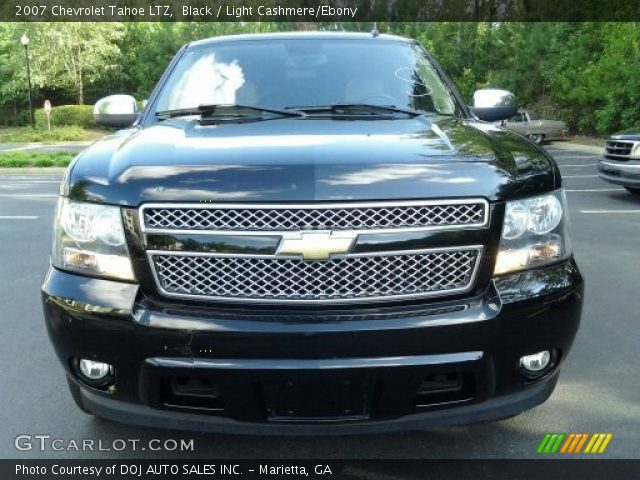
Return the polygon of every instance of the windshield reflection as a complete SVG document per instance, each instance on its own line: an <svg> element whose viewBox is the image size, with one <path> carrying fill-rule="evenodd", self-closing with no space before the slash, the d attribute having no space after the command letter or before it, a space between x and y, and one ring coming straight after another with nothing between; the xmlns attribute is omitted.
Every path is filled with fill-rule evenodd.
<svg viewBox="0 0 640 480"><path fill-rule="evenodd" d="M371 104L413 109L441 115L454 115L457 111L456 101L434 66L418 46L403 41L376 39L305 38L284 40L266 38L259 41L232 41L203 43L188 48L178 62L152 108L154 112L193 108L209 104L236 104L267 108L284 108L302 105L313 106L344 104Z"/></svg>

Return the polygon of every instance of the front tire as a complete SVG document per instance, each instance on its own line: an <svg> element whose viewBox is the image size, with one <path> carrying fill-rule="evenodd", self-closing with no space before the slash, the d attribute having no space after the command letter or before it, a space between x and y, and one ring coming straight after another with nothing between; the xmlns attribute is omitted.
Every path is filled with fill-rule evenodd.
<svg viewBox="0 0 640 480"><path fill-rule="evenodd" d="M640 195L640 188L636 187L632 187L626 186L624 188L629 192L636 195Z"/></svg>
<svg viewBox="0 0 640 480"><path fill-rule="evenodd" d="M526 136L530 141L537 145L541 145L544 141L544 135L542 134L530 134Z"/></svg>

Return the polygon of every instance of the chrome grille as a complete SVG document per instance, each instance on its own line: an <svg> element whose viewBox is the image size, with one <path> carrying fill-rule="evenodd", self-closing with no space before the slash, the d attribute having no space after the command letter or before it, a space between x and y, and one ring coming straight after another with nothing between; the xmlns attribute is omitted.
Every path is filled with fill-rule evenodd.
<svg viewBox="0 0 640 480"><path fill-rule="evenodd" d="M344 302L371 299L389 300L397 298L418 297L466 291L472 287L482 248L474 246L457 249L450 249L398 252L391 254L342 255L333 257L327 261L303 261L297 258L269 256L244 256L154 251L147 252L160 290L166 296L184 297L230 301L294 302L298 303L323 301Z"/></svg>
<svg viewBox="0 0 640 480"><path fill-rule="evenodd" d="M622 160L626 159L630 157L634 142L630 141L619 141L607 140L605 147L605 157L615 159Z"/></svg>
<svg viewBox="0 0 640 480"><path fill-rule="evenodd" d="M151 204L141 207L142 227L145 232L178 231L210 231L215 233L232 231L243 232L268 232L310 230L361 230L365 231L406 228L449 228L482 227L488 223L488 203L481 199L460 201L455 200L441 201L412 201L358 204L359 203L300 205L227 205L223 204L211 205L194 204L186 205L157 205Z"/></svg>

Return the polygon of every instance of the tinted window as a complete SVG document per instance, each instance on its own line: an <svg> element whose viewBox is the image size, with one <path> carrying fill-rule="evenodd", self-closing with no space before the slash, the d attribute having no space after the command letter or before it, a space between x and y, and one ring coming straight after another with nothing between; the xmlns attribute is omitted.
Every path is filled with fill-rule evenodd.
<svg viewBox="0 0 640 480"><path fill-rule="evenodd" d="M303 106L317 106L341 103L366 103L419 109L448 116L456 112L455 100L434 67L417 46L407 43L372 39L368 40L308 39L247 41L197 46L187 50L168 79L155 107L156 111L196 107L203 104L238 104L277 108Z"/></svg>

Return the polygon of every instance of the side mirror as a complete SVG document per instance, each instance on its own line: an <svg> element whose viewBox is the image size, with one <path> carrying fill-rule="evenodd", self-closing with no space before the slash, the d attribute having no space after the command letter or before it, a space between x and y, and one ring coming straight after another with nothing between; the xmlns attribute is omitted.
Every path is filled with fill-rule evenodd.
<svg viewBox="0 0 640 480"><path fill-rule="evenodd" d="M473 107L471 107L472 113L482 120L492 122L509 118L515 115L518 111L515 96L509 91L497 89L482 89L476 91L473 96Z"/></svg>
<svg viewBox="0 0 640 480"><path fill-rule="evenodd" d="M129 95L112 95L100 99L94 106L93 110L95 122L100 125L115 128L122 128L130 126L136 121L138 114L136 102L135 98Z"/></svg>

